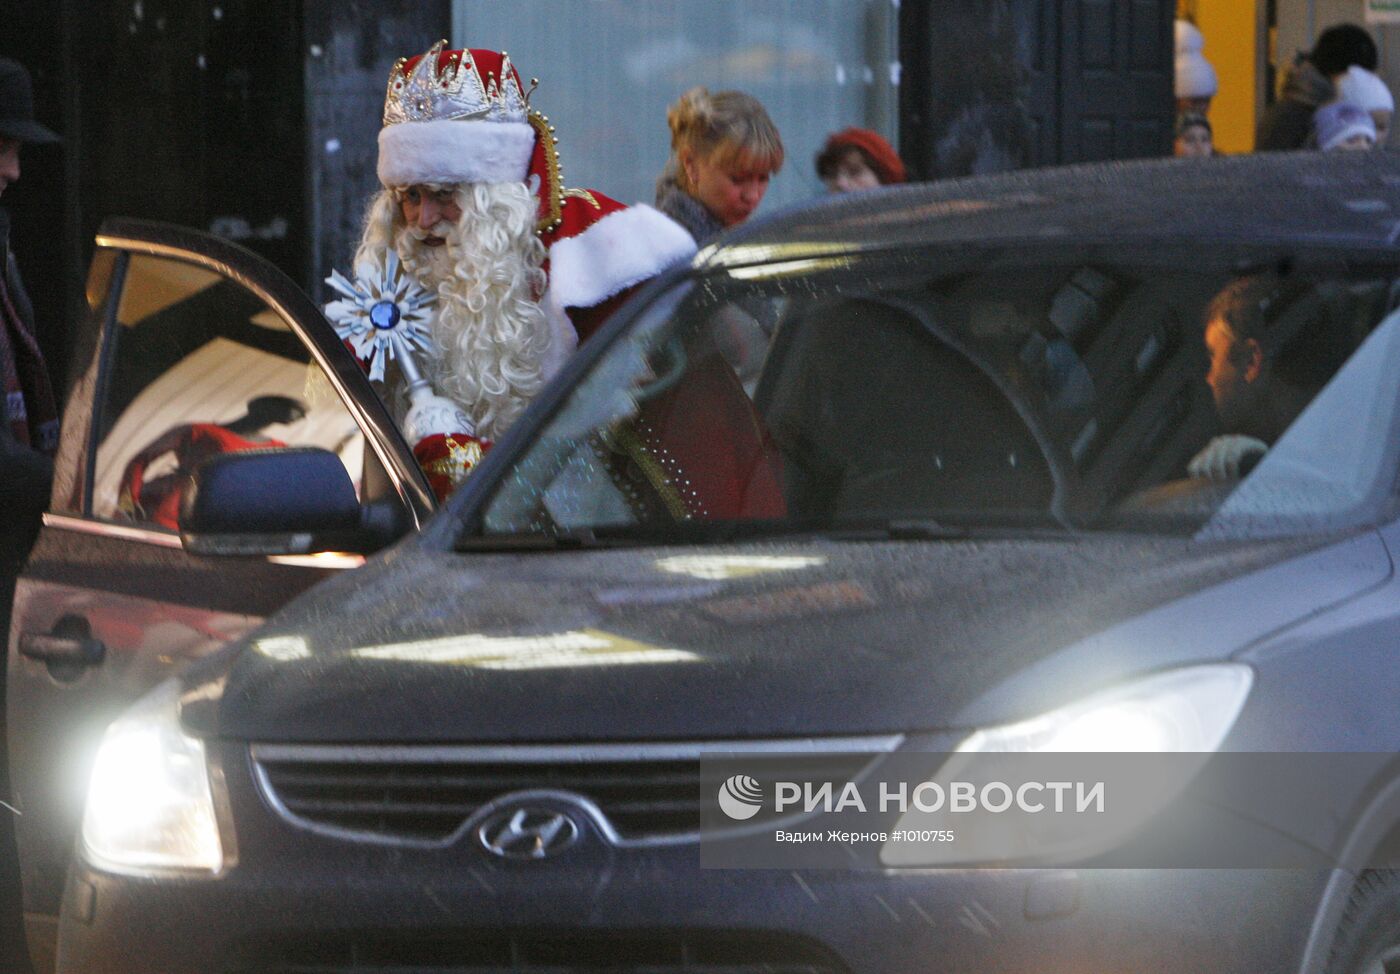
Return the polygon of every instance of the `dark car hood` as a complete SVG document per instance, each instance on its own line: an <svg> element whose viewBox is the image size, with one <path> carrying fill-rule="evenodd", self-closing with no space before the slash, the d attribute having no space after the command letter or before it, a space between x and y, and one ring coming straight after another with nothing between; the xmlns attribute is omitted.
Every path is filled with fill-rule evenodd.
<svg viewBox="0 0 1400 974"><path fill-rule="evenodd" d="M948 727L994 687L1088 636L1229 579L1293 590L1271 602L1296 619L1385 576L1390 563L1371 534L1348 542L1355 551L1329 591L1299 591L1290 558L1328 557L1315 543L1197 544L1187 540L1112 537L1036 540L848 543L821 541L761 545L470 555L436 552L415 542L312 590L244 643L194 674L209 703L185 714L198 733L262 741L460 742L703 739L879 733ZM1285 621L1276 610L1222 627L1184 608L1163 638L1137 640L1124 659L1096 661L1087 672L1104 674L1170 664L1176 658L1220 658Z"/></svg>

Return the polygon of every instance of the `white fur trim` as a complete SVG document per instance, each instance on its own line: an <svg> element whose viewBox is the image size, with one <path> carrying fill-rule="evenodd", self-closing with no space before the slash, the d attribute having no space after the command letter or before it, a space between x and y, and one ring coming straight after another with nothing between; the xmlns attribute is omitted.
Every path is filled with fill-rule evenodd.
<svg viewBox="0 0 1400 974"><path fill-rule="evenodd" d="M535 141L535 131L529 123L439 119L435 120L403 122L386 126L379 133L378 178L385 187L396 187L427 183L490 183L521 182L525 181Z"/></svg>
<svg viewBox="0 0 1400 974"><path fill-rule="evenodd" d="M578 235L557 241L549 249L550 290L561 307L591 307L627 288L655 275L669 266L694 254L697 246L689 233L671 218L643 203L606 215Z"/></svg>
<svg viewBox="0 0 1400 974"><path fill-rule="evenodd" d="M551 342L541 361L542 374L546 380L553 378L563 366L568 357L577 349L578 343L577 331L562 305L555 299L553 289L547 289L541 304L551 327Z"/></svg>

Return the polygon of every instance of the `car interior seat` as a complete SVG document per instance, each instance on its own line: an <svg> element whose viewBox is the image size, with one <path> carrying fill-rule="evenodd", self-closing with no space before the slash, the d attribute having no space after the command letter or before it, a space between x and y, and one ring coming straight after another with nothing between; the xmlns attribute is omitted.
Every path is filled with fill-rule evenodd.
<svg viewBox="0 0 1400 974"><path fill-rule="evenodd" d="M1204 378L1207 364L1197 320L1210 291L1194 279L1181 280L1166 276L1137 280L1112 279L1102 272L1086 267L1071 277L1064 288L1085 291L1080 279L1093 281L1092 299L1071 303L1063 299L1064 289L1052 300L1048 317L1053 327L1069 341L1083 363L1094 388L1090 406L1073 428L1061 430L1078 476L1072 513L1095 515L1131 493L1184 475L1187 460L1218 431L1218 419ZM1065 313L1067 306L1077 312L1072 317Z"/></svg>
<svg viewBox="0 0 1400 974"><path fill-rule="evenodd" d="M786 318L774 339L755 400L784 459L785 493L791 516L824 519L953 518L965 514L1042 515L1048 510L1053 484L1045 458L1024 420L989 376L935 334L909 310L872 299L839 299L815 304Z"/></svg>

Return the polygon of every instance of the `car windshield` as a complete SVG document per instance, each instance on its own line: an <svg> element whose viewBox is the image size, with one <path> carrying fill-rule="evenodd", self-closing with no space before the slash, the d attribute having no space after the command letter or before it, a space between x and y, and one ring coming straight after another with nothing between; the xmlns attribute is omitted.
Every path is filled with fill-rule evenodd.
<svg viewBox="0 0 1400 974"><path fill-rule="evenodd" d="M1256 537L1339 531L1374 522L1392 507L1395 477L1397 375L1396 277L1385 255L1167 244L1033 245L828 255L732 264L679 284L630 320L501 477L481 512L477 541L509 537L713 541L743 534L859 530L923 536L972 531L1104 530Z"/></svg>

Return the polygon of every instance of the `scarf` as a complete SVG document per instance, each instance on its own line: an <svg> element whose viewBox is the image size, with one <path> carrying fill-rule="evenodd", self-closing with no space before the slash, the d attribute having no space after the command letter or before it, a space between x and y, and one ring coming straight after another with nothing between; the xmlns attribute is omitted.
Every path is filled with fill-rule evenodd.
<svg viewBox="0 0 1400 974"><path fill-rule="evenodd" d="M57 447L59 422L55 400L42 353L35 337L16 309L11 297L6 274L0 274L0 317L4 318L0 333L0 376L6 397L6 412L14 437L20 444L34 448L52 456Z"/></svg>
<svg viewBox="0 0 1400 974"><path fill-rule="evenodd" d="M710 238L721 232L725 228L701 202L683 190L676 181L675 176L668 171L657 181L655 204L656 208L674 220L687 230L698 244L702 245Z"/></svg>

